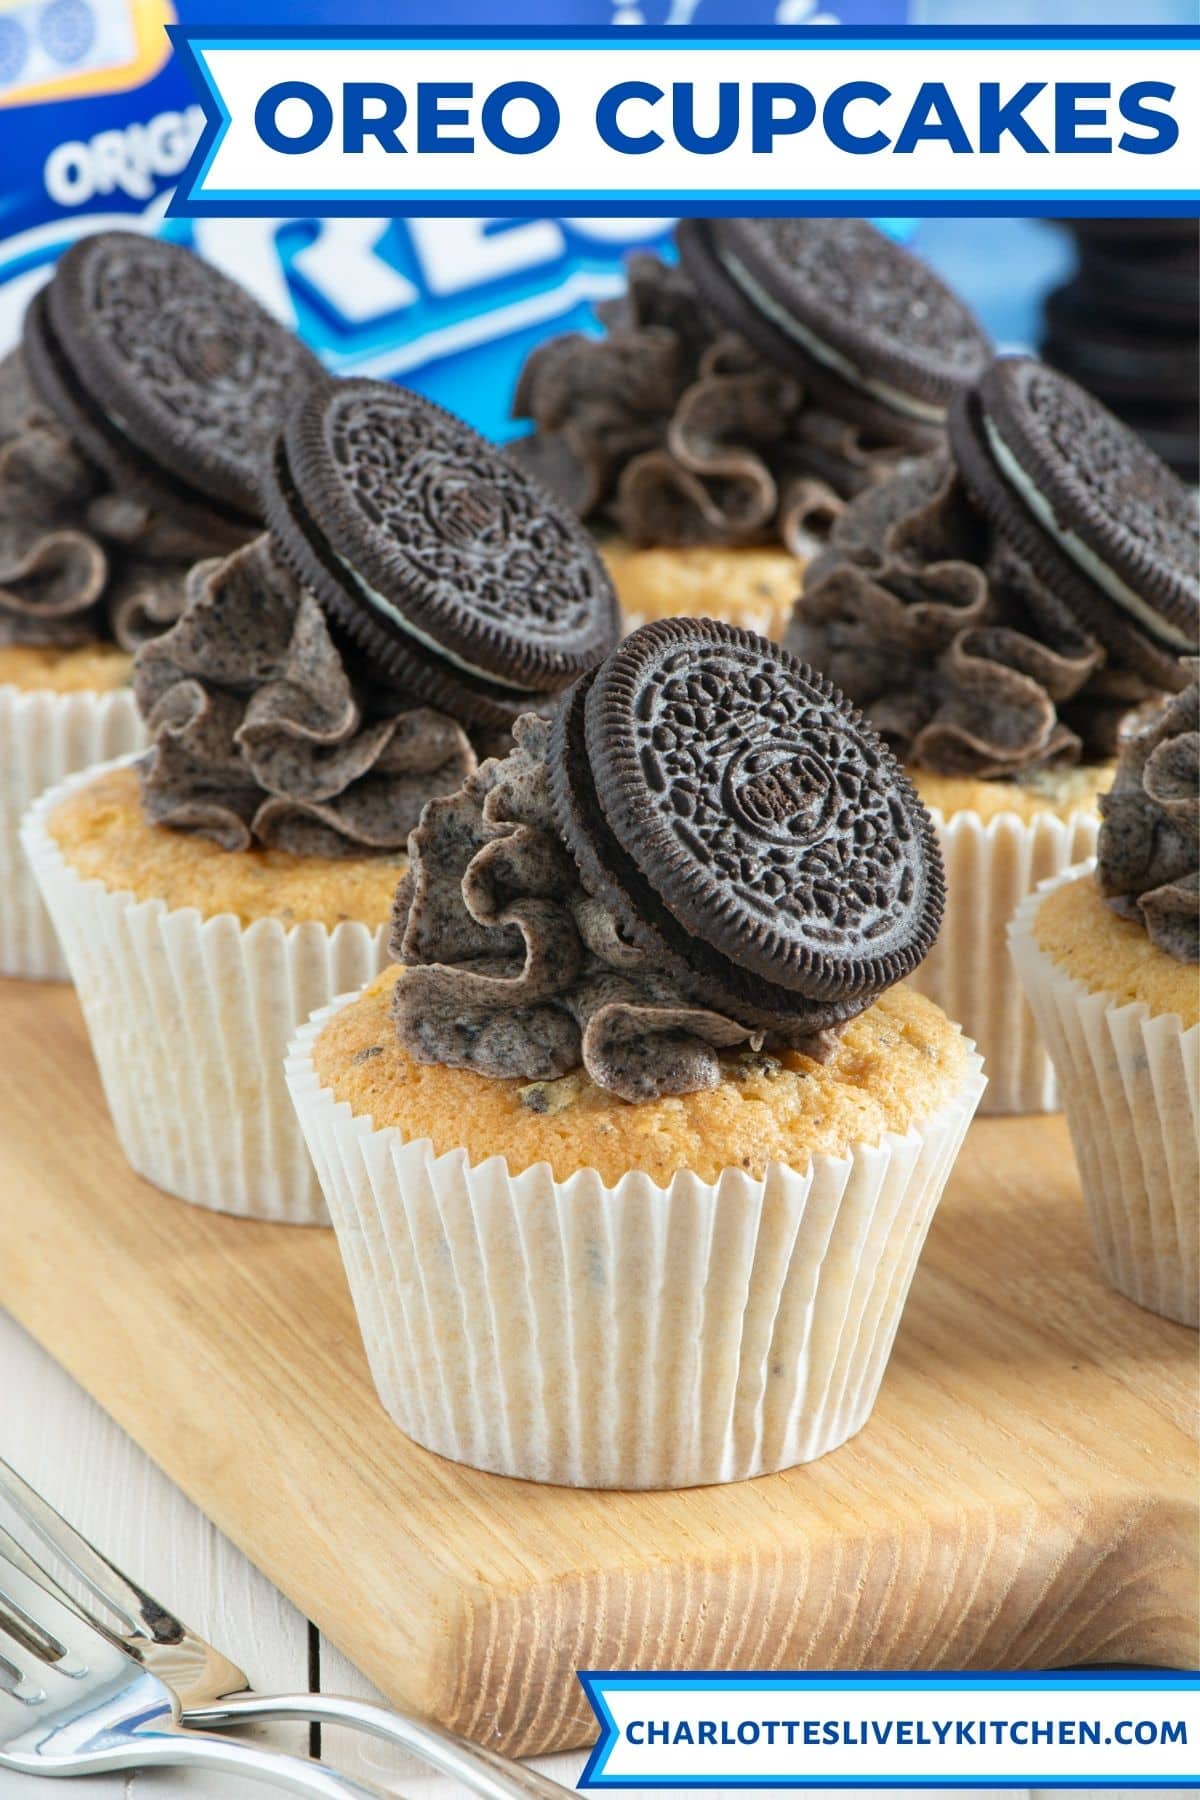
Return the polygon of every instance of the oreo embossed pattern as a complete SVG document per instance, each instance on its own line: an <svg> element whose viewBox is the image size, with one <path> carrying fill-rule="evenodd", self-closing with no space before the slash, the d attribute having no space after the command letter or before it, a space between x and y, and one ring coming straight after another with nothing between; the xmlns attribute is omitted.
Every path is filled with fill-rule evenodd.
<svg viewBox="0 0 1200 1800"><path fill-rule="evenodd" d="M110 232L83 239L62 257L51 285L34 299L26 315L23 345L34 383L100 468L171 510L184 507L214 533L223 526L230 546L252 534L261 517L258 487L259 464L291 402L305 385L322 377L313 354L237 284L181 247L129 233Z"/></svg>
<svg viewBox="0 0 1200 1800"><path fill-rule="evenodd" d="M521 711L540 705L601 658L617 637L616 602L599 557L575 517L534 480L462 422L419 396L386 383L347 380L312 392L289 418L268 467L266 506L278 552L352 638L401 686L453 715L491 728L507 728Z"/></svg>
<svg viewBox="0 0 1200 1800"><path fill-rule="evenodd" d="M553 739L558 756L552 781L560 826L582 868L615 900L627 935L645 935L648 920L666 948L689 963L696 986L721 1002L734 995L783 1020L800 1013L829 1024L915 968L935 938L943 900L940 863L928 818L890 754L826 681L753 636L709 621L670 621L644 628L560 712ZM613 883L610 865L618 863L624 880Z"/></svg>

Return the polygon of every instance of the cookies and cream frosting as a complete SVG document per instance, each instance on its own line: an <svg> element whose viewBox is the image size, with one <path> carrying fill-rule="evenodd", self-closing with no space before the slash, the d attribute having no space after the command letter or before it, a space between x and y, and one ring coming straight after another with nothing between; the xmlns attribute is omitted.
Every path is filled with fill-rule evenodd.
<svg viewBox="0 0 1200 1800"><path fill-rule="evenodd" d="M431 802L409 842L410 866L398 889L392 951L405 968L396 986L393 1012L400 1044L416 1061L447 1063L493 1077L522 1077L533 1085L583 1070L597 1086L631 1102L715 1087L721 1077L721 1052L760 1053L766 1033L695 999L661 957L628 941L612 912L588 890L555 822L547 758L551 726L538 715L517 720L511 754L483 763L456 795ZM834 1042L831 1032L806 1035L794 1046L823 1059ZM544 1110L542 1091L533 1086L529 1103Z"/></svg>
<svg viewBox="0 0 1200 1800"><path fill-rule="evenodd" d="M973 506L948 454L937 452L904 463L887 483L858 496L837 522L829 548L812 563L786 639L789 648L822 671L862 709L903 762L949 776L1009 780L1113 755L1120 717L1154 692L1140 677L1119 667Z"/></svg>
<svg viewBox="0 0 1200 1800"><path fill-rule="evenodd" d="M1103 821L1099 837L1097 879L1109 906L1121 916L1141 923L1154 945L1181 962L1200 962L1200 661L1189 658L1190 685L1161 704L1149 718L1138 719L1123 740L1112 790L1099 801Z"/></svg>
<svg viewBox="0 0 1200 1800"><path fill-rule="evenodd" d="M20 350L0 359L0 644L69 648L108 639L129 650L170 625L183 609L185 576L191 563L211 548L182 533L132 495L116 492L106 477L80 454L66 430L34 394Z"/></svg>
<svg viewBox="0 0 1200 1800"><path fill-rule="evenodd" d="M205 835L230 851L262 847L333 857L401 850L427 799L453 792L475 766L475 754L461 725L441 713L374 685L357 659L337 641L317 601L277 559L266 534L226 558L197 565L189 579L187 609L171 630L138 651L133 686L152 741L142 767L143 802L152 822Z"/></svg>
<svg viewBox="0 0 1200 1800"><path fill-rule="evenodd" d="M519 441L512 451L587 519L612 525L638 545L746 544L776 540L799 552L813 533L824 535L848 498L886 476L900 452L810 399L802 382L767 361L702 302L685 272L647 253L630 259L626 294L596 308L607 330L601 339L573 333L538 345L523 368L514 404L514 415L534 421L534 436Z"/></svg>

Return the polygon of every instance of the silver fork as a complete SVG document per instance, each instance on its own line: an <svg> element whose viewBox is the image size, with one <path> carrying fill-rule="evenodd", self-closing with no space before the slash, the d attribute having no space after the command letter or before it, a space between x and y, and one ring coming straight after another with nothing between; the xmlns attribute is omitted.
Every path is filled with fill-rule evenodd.
<svg viewBox="0 0 1200 1800"><path fill-rule="evenodd" d="M123 1649L165 1682L180 1702L180 1721L186 1728L217 1729L258 1722L297 1719L350 1727L394 1744L460 1782L483 1800L562 1800L571 1790L532 1769L479 1746L430 1721L346 1697L322 1694L264 1695L250 1691L247 1676L96 1550L1 1458L0 1491L15 1511L70 1568L117 1622L115 1637ZM108 1628L88 1609L88 1620L103 1631ZM0 1551L7 1535L0 1531Z"/></svg>
<svg viewBox="0 0 1200 1800"><path fill-rule="evenodd" d="M36 1776L63 1777L155 1766L199 1767L247 1776L314 1800L381 1800L381 1791L317 1763L180 1727L177 1701L165 1682L79 1613L34 1560L21 1551L17 1562L7 1560L6 1546L0 1542L0 1769Z"/></svg>

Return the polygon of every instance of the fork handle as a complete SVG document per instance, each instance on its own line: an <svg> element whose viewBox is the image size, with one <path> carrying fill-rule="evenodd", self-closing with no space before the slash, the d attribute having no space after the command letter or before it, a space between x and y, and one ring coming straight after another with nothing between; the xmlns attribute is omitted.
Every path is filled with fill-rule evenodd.
<svg viewBox="0 0 1200 1800"><path fill-rule="evenodd" d="M481 1800L560 1800L571 1790L534 1770L474 1743L436 1724L347 1697L318 1693L277 1696L250 1694L231 1696L210 1707L186 1709L182 1722L201 1729L220 1728L255 1721L301 1719L350 1727L393 1743L447 1775L457 1779Z"/></svg>
<svg viewBox="0 0 1200 1800"><path fill-rule="evenodd" d="M71 1773L99 1773L106 1769L130 1770L139 1767L202 1768L258 1780L279 1790L317 1800L388 1800L382 1789L357 1780L320 1763L213 1735L177 1729L134 1731L85 1760L74 1760ZM53 1768L32 1764L31 1773L54 1773Z"/></svg>

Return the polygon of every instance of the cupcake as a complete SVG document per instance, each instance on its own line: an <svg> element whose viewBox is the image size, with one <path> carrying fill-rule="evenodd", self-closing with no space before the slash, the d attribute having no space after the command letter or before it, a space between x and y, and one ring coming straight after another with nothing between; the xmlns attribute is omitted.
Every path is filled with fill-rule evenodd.
<svg viewBox="0 0 1200 1800"><path fill-rule="evenodd" d="M941 913L942 875L931 822L887 749L827 682L762 638L711 620L648 624L568 691L552 719L518 719L510 753L485 762L454 796L430 803L409 843L410 866L398 890L392 948L400 965L316 1016L298 1036L287 1066L293 1098L330 1204L377 1388L392 1419L422 1445L472 1466L534 1480L583 1486L668 1487L735 1480L817 1457L858 1431L870 1414L929 1222L982 1087L979 1058L937 1007L903 983L932 943Z"/></svg>
<svg viewBox="0 0 1200 1800"><path fill-rule="evenodd" d="M458 420L390 384L351 381L313 386L289 418L262 478L271 529L229 557L196 567L181 620L136 655L133 686L151 743L145 757L79 775L39 800L25 828L25 843L76 983L120 1143L134 1169L173 1194L222 1211L299 1223L326 1223L326 1210L288 1100L281 1065L290 1033L313 1009L362 984L383 966L388 917L408 835L428 800L455 792L476 764L476 744L509 740L505 725L598 661L616 638L616 603L590 542L575 521Z"/></svg>
<svg viewBox="0 0 1200 1800"><path fill-rule="evenodd" d="M1127 713L1180 686L1179 655L1197 644L1197 520L1190 493L1138 438L1069 380L1029 358L1005 358L951 408L950 449L909 461L885 484L860 495L839 519L829 549L811 565L787 640L792 649L828 674L864 711L897 754L938 822L949 896L942 936L914 981L963 1024L984 1053L990 1078L985 1110L1006 1113L1055 1109L1054 1070L1006 959L1005 928L1019 901L1044 879L1095 853L1099 796L1110 784L1118 730Z"/></svg>
<svg viewBox="0 0 1200 1800"><path fill-rule="evenodd" d="M988 355L986 340L969 312L919 260L864 221L851 219L684 220L677 228L678 266L643 253L630 259L626 294L598 308L605 336L566 335L535 348L519 379L513 413L533 423L534 433L513 446L598 530L628 626L671 615L712 616L779 639L788 621L805 559L853 495L884 478L899 457L941 442L949 398L981 372Z"/></svg>
<svg viewBox="0 0 1200 1800"><path fill-rule="evenodd" d="M1200 1322L1200 1168L1197 1133L1200 1116L1200 697L1196 661L1189 659L1190 683L1124 739L1113 787L1103 800L1097 860L1049 881L1022 905L1010 930L1011 952L1058 1073L1098 1257L1110 1284L1141 1306L1195 1328Z"/></svg>
<svg viewBox="0 0 1200 1800"><path fill-rule="evenodd" d="M66 967L18 844L20 819L33 797L77 769L137 749L143 737L130 684L132 651L179 616L191 563L247 542L262 526L252 474L292 388L321 374L309 352L232 282L179 246L115 231L85 238L70 249L27 309L22 345L0 361L0 769L0 974L63 979Z"/></svg>

